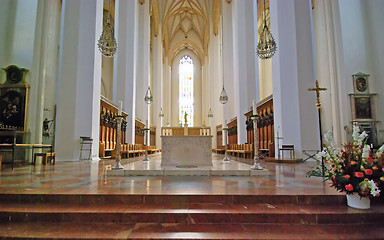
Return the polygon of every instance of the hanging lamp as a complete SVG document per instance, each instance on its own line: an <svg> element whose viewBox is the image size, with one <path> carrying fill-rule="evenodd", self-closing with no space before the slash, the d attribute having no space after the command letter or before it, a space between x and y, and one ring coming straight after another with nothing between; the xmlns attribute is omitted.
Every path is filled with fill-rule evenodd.
<svg viewBox="0 0 384 240"><path fill-rule="evenodd" d="M257 55L258 55L260 59L268 59L272 57L275 53L277 49L277 45L267 25L266 16L266 11L265 0L264 1L264 24L263 29L259 37L257 48Z"/></svg>
<svg viewBox="0 0 384 240"><path fill-rule="evenodd" d="M144 100L146 104L150 105L153 101L153 97L151 92L150 87L148 87Z"/></svg>
<svg viewBox="0 0 384 240"><path fill-rule="evenodd" d="M110 23L110 14L109 12L111 8L110 7L110 1L112 0L109 0L109 9L106 22L103 26L103 30L97 45L99 49L103 56L109 57L113 57L117 51L117 44L116 40L114 36L114 30Z"/></svg>
<svg viewBox="0 0 384 240"><path fill-rule="evenodd" d="M223 48L223 21L223 16L222 16L221 33L221 47L220 52L222 63L222 71L223 81L223 85L219 100L221 104L226 104L228 101L228 96L225 90L224 83L224 63L222 50Z"/></svg>

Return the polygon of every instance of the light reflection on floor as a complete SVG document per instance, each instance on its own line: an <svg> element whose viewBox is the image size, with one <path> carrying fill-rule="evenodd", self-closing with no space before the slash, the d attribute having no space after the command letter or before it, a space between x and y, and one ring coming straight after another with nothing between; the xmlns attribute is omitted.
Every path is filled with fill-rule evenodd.
<svg viewBox="0 0 384 240"><path fill-rule="evenodd" d="M9 166L4 166L0 173L0 193L20 193L24 192L35 193L58 193L69 194L73 193L96 194L110 193L123 194L226 194L285 194L289 195L302 193L309 194L338 194L334 189L329 187L329 183L324 183L322 179L317 177L307 178L305 173L319 164L315 161L310 161L294 164L265 162L261 160L261 165L270 171L270 176L127 176L123 177L117 176L106 176L107 170L111 169L115 161L108 159L107 160L93 161L56 162L56 165L30 165L18 166L12 171ZM120 162L124 165L134 162L141 164L143 157L124 159ZM161 158L161 154L149 155L150 162ZM223 155L212 154L214 160L223 160ZM232 157L232 163L236 160L244 160ZM252 159L244 161L252 164Z"/></svg>

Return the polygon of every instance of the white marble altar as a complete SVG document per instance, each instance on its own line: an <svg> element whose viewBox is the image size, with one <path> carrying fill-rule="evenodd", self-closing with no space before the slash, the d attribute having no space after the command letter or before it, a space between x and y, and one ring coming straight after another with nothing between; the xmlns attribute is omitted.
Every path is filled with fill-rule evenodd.
<svg viewBox="0 0 384 240"><path fill-rule="evenodd" d="M180 166L178 167L187 166L212 166L212 136L190 136L161 136L162 142L162 149L161 166Z"/></svg>

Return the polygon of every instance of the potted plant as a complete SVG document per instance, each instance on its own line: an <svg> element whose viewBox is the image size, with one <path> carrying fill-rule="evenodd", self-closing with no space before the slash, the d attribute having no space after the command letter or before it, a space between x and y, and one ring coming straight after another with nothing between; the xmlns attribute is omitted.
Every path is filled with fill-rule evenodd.
<svg viewBox="0 0 384 240"><path fill-rule="evenodd" d="M336 188L339 192L345 192L347 196L347 205L355 208L366 209L370 208L370 198L379 196L381 191L384 190L384 172L383 161L384 157L383 153L384 149L384 145L379 148L375 153L372 151L370 146L365 143L368 136L365 132L360 133L359 127L354 125L353 132L353 141L343 145L341 149L334 143L332 130L323 136L326 144L323 151L319 152L316 156L320 161L323 157L326 163L327 163L324 170L325 174L325 181L330 180L332 186Z"/></svg>

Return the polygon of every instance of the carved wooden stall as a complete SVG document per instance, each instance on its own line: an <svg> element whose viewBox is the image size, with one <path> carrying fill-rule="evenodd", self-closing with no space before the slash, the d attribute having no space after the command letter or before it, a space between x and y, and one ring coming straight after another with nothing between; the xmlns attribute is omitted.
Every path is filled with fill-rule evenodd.
<svg viewBox="0 0 384 240"><path fill-rule="evenodd" d="M274 157L275 155L274 148L275 150L274 131L274 126L273 103L273 99L272 95L257 103L257 113L260 117L257 122L258 128L259 149L259 153L265 156ZM247 133L247 137L248 143L253 143L254 136L253 127L253 123L250 117L252 114L252 110L245 114L247 118L247 127L246 125Z"/></svg>
<svg viewBox="0 0 384 240"><path fill-rule="evenodd" d="M229 130L228 131L228 144L237 144L237 118L233 118L227 125Z"/></svg>
<svg viewBox="0 0 384 240"><path fill-rule="evenodd" d="M145 123L142 122L137 119L135 119L135 144L145 145L144 144L144 133Z"/></svg>
<svg viewBox="0 0 384 240"><path fill-rule="evenodd" d="M111 154L111 152L115 149L117 140L117 118L114 116L118 115L118 107L113 103L106 98L101 95L100 104L100 112L99 149L99 156L104 157ZM126 120L127 114L124 112L122 112L123 118L121 126L121 143L125 143L126 130L127 124Z"/></svg>
<svg viewBox="0 0 384 240"><path fill-rule="evenodd" d="M223 147L223 141L222 128L222 124L216 126L217 142L217 146L218 150L222 145Z"/></svg>

